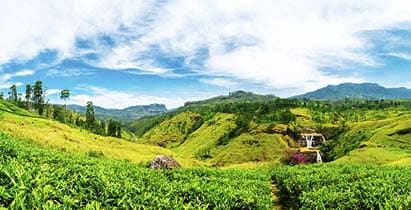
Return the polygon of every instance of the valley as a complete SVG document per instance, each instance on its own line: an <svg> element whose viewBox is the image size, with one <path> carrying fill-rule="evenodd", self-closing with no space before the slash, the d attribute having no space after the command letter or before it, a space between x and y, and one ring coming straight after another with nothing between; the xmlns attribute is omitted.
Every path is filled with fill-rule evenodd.
<svg viewBox="0 0 411 210"><path fill-rule="evenodd" d="M74 124L60 122L18 107L6 100L0 100L0 147L2 154L0 205L12 208L29 207L60 208L108 208L113 205L125 208L141 208L149 206L156 208L171 209L175 208L216 209L236 208L245 209L299 208L328 208L338 206L346 208L406 207L411 205L411 188L405 183L411 183L411 177L406 176L393 180L386 177L399 176L400 172L408 170L411 163L411 100L383 100L353 99L331 100L285 99L270 95L261 95L239 91L228 95L197 102L190 102L175 110L152 116L146 116L131 122L124 122L123 132L130 133L134 138L121 138L97 134ZM182 169L156 171L148 168L152 159L158 154L169 155L182 165ZM344 189L341 195L335 195L337 189ZM378 197L374 191L376 186L379 190ZM75 187L68 192L68 186Z"/></svg>
<svg viewBox="0 0 411 210"><path fill-rule="evenodd" d="M232 1L210 0L195 1L173 0L60 0L7 0L0 2L0 147L0 209L56 209L217 210L279 210L338 209L361 210L387 209L410 210L411 205L411 1L402 0L384 1L257 1L250 0Z"/></svg>

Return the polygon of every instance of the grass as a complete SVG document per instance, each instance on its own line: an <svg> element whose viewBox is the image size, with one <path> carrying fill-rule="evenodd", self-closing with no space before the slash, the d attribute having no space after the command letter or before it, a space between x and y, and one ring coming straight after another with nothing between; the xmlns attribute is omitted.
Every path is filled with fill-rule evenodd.
<svg viewBox="0 0 411 210"><path fill-rule="evenodd" d="M225 146L219 147L217 150L217 155L210 160L209 161L215 164L219 163L223 163L225 165L229 165L245 163L252 161L255 162L274 162L278 161L283 155L284 151L288 148L287 144L283 140L281 135L277 134L270 134L262 133L253 135L245 133L233 139L231 143Z"/></svg>
<svg viewBox="0 0 411 210"><path fill-rule="evenodd" d="M0 111L0 130L15 137L39 146L45 148L67 152L77 155L84 156L94 152L100 154L99 157L127 160L138 163L149 163L157 154L164 154L173 156L184 166L202 165L200 161L191 160L179 157L175 152L160 147L143 144L139 144L117 138L96 135L86 130L68 126L53 120L38 117L31 113L15 107L16 110L11 113L4 111ZM0 106L8 105L2 101ZM25 114L23 115L17 115L12 113Z"/></svg>
<svg viewBox="0 0 411 210"><path fill-rule="evenodd" d="M297 124L302 125L308 125L313 124L312 118L310 112L310 110L306 108L294 108L289 110L297 117Z"/></svg>
<svg viewBox="0 0 411 210"><path fill-rule="evenodd" d="M399 114L388 111L382 111L378 116L386 114L387 117L378 120L375 113L371 111L371 116L364 116L370 120L351 124L349 130L334 140L335 145L331 152L339 153L339 159L335 162L342 163L360 163L386 165L410 165L411 149L411 135L408 131L411 126L411 115L403 113ZM347 150L350 149L349 154L344 154L343 150Z"/></svg>
<svg viewBox="0 0 411 210"><path fill-rule="evenodd" d="M169 120L164 121L147 132L142 136L141 140L142 142L160 146L165 147L172 147L181 143L192 130L193 126L195 126L197 121L201 120L201 115L193 112L185 112L175 116Z"/></svg>
<svg viewBox="0 0 411 210"><path fill-rule="evenodd" d="M335 163L366 164L389 165L406 165L411 166L411 153L407 151L390 148L366 147L362 148L356 149L349 153L347 155L336 160Z"/></svg>
<svg viewBox="0 0 411 210"><path fill-rule="evenodd" d="M190 135L186 139L183 144L174 150L179 154L183 155L186 157L194 158L199 155L202 151L208 150L212 150L211 153L216 149L218 141L221 138L225 135L228 135L228 132L235 127L234 115L230 114L217 113L214 117L207 121L198 129Z"/></svg>

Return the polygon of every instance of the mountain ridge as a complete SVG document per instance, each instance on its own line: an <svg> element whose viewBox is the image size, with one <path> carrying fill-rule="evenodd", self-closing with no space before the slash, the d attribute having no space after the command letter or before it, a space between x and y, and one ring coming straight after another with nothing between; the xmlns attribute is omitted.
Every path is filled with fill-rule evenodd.
<svg viewBox="0 0 411 210"><path fill-rule="evenodd" d="M146 116L161 114L167 112L168 110L164 104L152 104L148 105L140 105L130 106L123 109L106 108L98 106L94 106L95 115L98 119L108 121L106 120L112 119L123 122L129 122L140 118ZM71 104L66 106L67 108L74 111L84 114L86 111L86 106L83 106Z"/></svg>
<svg viewBox="0 0 411 210"><path fill-rule="evenodd" d="M374 99L411 99L411 90L404 87L394 88L387 88L376 83L342 83L338 85L329 85L325 87L309 92L303 94L290 97L291 98L300 99L304 98L311 99L336 99L351 98Z"/></svg>

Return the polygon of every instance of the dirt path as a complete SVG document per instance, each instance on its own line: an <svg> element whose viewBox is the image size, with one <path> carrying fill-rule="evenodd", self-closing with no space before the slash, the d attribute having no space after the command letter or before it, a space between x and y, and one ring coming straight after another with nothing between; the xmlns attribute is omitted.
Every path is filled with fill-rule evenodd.
<svg viewBox="0 0 411 210"><path fill-rule="evenodd" d="M274 207L275 210L279 210L284 209L280 202L279 197L280 197L279 192L279 190L276 184L272 182L270 183L272 190L273 188L273 197L272 199Z"/></svg>

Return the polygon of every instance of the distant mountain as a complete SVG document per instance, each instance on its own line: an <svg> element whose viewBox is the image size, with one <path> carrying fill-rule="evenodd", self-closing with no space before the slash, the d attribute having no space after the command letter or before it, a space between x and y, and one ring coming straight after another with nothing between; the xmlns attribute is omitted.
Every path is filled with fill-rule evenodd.
<svg viewBox="0 0 411 210"><path fill-rule="evenodd" d="M148 105L131 106L124 109L108 109L94 105L94 109L96 117L101 120L107 120L112 119L126 123L140 118L144 116L148 116L153 115L160 114L168 111L164 104L152 104ZM68 109L84 114L86 111L86 106L72 105L67 105Z"/></svg>
<svg viewBox="0 0 411 210"><path fill-rule="evenodd" d="M358 83L360 84L352 83L344 83L337 85L329 85L325 87L312 92L310 92L292 97L290 98L297 98L320 99L332 99L351 98L374 99L411 99L411 89L403 88L386 88L377 84L373 83Z"/></svg>

